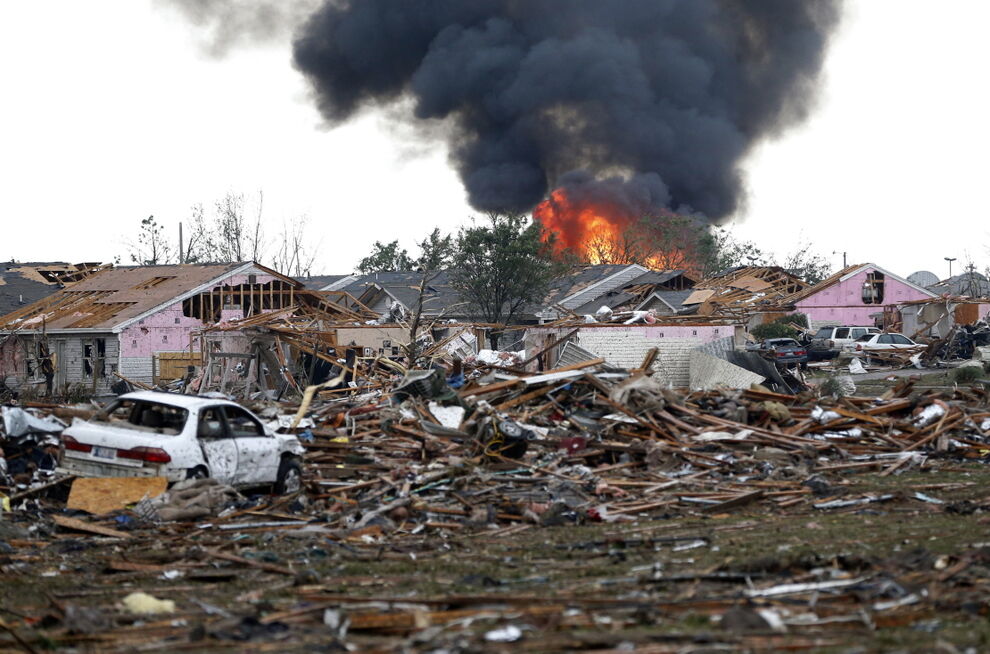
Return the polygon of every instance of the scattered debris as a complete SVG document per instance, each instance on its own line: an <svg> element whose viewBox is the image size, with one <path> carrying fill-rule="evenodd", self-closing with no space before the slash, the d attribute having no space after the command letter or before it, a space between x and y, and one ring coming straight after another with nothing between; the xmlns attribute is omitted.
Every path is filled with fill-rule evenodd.
<svg viewBox="0 0 990 654"><path fill-rule="evenodd" d="M883 562L838 552L789 554L779 536L793 529L818 530L827 522L903 513L968 518L990 509L976 478L898 487L900 475L930 474L987 459L990 448L990 392L978 387L918 392L912 379L897 379L881 397L775 392L766 386L675 390L644 370L621 370L594 358L540 371L462 360L455 388L442 354L434 367L418 370L376 365L363 371L363 383L341 388L320 383L306 390L303 403L260 396L247 402L256 415L301 442L301 483L296 491L276 496L266 475L236 489L214 478L182 480L168 487L164 477L79 478L16 503L0 534L0 552L12 574L78 576L79 584L11 608L30 617L16 622L17 636L36 647L43 642L120 652L137 646L208 648L222 643L255 641L275 650L334 640L340 647L365 650L464 651L518 642L542 651L619 645L604 635L615 632L635 639L635 631L694 613L724 642L779 650L785 636L813 648L832 641L834 625L864 630L915 623L935 608L931 588L983 596L953 584L975 583L968 571L990 562L979 547L940 557L890 549ZM738 560L731 552L735 538L769 529L763 558ZM67 408L52 406L31 415L37 422ZM425 574L430 580L427 591L409 581ZM972 487L975 493L961 500L954 490ZM855 486L868 473L875 487ZM16 646L10 631L0 643Z"/></svg>

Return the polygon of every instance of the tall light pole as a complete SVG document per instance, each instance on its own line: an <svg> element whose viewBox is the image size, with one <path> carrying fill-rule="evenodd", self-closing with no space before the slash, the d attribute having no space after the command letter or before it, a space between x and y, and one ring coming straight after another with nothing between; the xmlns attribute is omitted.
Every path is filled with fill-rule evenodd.
<svg viewBox="0 0 990 654"><path fill-rule="evenodd" d="M948 262L949 266L949 277L951 280L952 276L952 262L956 260L956 258L952 257L944 257L944 261L945 260Z"/></svg>

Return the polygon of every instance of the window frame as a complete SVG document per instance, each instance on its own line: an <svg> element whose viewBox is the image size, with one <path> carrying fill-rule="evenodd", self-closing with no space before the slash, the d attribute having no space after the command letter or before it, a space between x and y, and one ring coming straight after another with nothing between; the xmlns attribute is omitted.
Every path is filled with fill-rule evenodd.
<svg viewBox="0 0 990 654"><path fill-rule="evenodd" d="M222 409L228 433L231 438L256 438L267 437L263 424L251 413L242 407L234 405L219 405ZM240 412L254 424L258 430L258 434L237 434L233 427L230 414L232 412Z"/></svg>

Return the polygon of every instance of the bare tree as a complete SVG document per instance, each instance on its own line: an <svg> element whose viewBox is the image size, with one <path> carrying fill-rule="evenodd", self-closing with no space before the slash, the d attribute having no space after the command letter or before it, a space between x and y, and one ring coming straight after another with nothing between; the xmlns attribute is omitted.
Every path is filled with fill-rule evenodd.
<svg viewBox="0 0 990 654"><path fill-rule="evenodd" d="M264 250L264 234L262 226L262 222L264 199L263 190L258 190L258 199L257 210L249 244L251 255L251 260L256 261L262 261Z"/></svg>
<svg viewBox="0 0 990 654"><path fill-rule="evenodd" d="M206 220L203 204L194 204L191 209L191 215L186 232L186 241L184 247L184 252L179 252L179 263L197 263L211 260L209 248L211 236Z"/></svg>
<svg viewBox="0 0 990 654"><path fill-rule="evenodd" d="M176 261L180 263L227 263L243 261L271 261L273 268L286 275L303 276L311 273L317 249L308 247L312 240L307 234L308 221L305 216L283 222L281 232L273 245L270 257L264 221L264 194L259 190L252 218L248 217L249 210L243 194L229 192L214 203L212 215L208 216L203 204L192 205L185 242L181 248L176 247L164 236L165 230L152 216L142 220L137 242L126 243L131 260L146 265Z"/></svg>
<svg viewBox="0 0 990 654"><path fill-rule="evenodd" d="M667 212L644 216L614 233L603 231L592 237L584 247L583 257L588 263L607 264L638 264L654 270L684 269L698 273L703 267L710 238L702 225L693 218Z"/></svg>
<svg viewBox="0 0 990 654"><path fill-rule="evenodd" d="M214 228L211 234L212 238L211 249L214 254L214 260L222 262L234 262L243 260L243 242L247 228L246 221L243 211L243 194L228 193L215 203L215 209Z"/></svg>
<svg viewBox="0 0 990 654"><path fill-rule="evenodd" d="M173 247L165 235L165 230L163 226L158 224L153 215L151 215L141 221L140 229L136 242L127 243L131 261L139 265L157 265L168 264L172 262L174 253Z"/></svg>
<svg viewBox="0 0 990 654"><path fill-rule="evenodd" d="M273 268L283 274L298 277L310 275L315 259L315 253L308 250L306 246L307 241L306 232L308 221L307 216L301 216L293 220L283 222L282 232L280 242L273 258ZM315 249L320 248L318 243Z"/></svg>
<svg viewBox="0 0 990 654"><path fill-rule="evenodd" d="M627 226L617 234L613 234L603 231L596 233L584 246L586 260L591 263L602 264L644 264L648 256L649 245L645 242L645 236L641 230L637 230L634 226Z"/></svg>

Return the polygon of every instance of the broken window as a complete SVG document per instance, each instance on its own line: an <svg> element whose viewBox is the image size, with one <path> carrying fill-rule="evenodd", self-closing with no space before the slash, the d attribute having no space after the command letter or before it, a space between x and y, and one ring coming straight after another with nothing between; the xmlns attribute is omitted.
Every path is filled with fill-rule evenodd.
<svg viewBox="0 0 990 654"><path fill-rule="evenodd" d="M93 422L113 424L130 428L166 435L176 435L181 432L188 418L189 412L185 409L163 404L125 399L118 399L93 417Z"/></svg>
<svg viewBox="0 0 990 654"><path fill-rule="evenodd" d="M83 342L83 358L84 376L89 377L93 377L93 345L89 342Z"/></svg>
<svg viewBox="0 0 990 654"><path fill-rule="evenodd" d="M226 405L223 409L227 419L227 424L229 432L233 437L249 437L256 436L261 437L265 435L262 426L249 414L244 410L239 407Z"/></svg>
<svg viewBox="0 0 990 654"><path fill-rule="evenodd" d="M863 285L862 292L862 299L864 304L882 304L884 296L884 277L883 273L874 271L869 273Z"/></svg>
<svg viewBox="0 0 990 654"><path fill-rule="evenodd" d="M98 338L91 341L88 340L83 342L83 372L85 377L92 378L95 370L97 379L105 377L106 340L102 338Z"/></svg>

